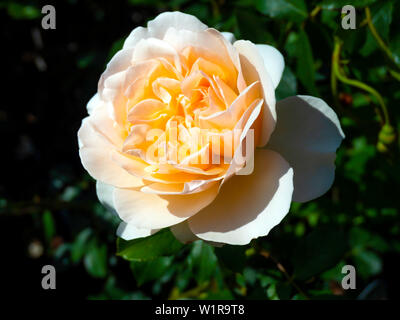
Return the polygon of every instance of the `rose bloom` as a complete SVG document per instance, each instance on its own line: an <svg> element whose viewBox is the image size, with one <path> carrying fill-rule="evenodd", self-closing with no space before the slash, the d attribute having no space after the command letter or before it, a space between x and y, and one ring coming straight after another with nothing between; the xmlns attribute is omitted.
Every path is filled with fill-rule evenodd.
<svg viewBox="0 0 400 320"><path fill-rule="evenodd" d="M137 27L127 38L122 48L110 61L98 84L98 91L87 105L89 116L84 119L78 133L80 157L84 167L97 182L97 195L102 203L122 219L117 235L127 240L148 236L163 228L169 227L177 239L185 243L200 239L210 242L243 245L258 237L267 235L288 213L291 201L305 202L318 197L325 193L333 183L336 151L344 136L336 114L323 100L309 96L290 97L276 103L274 92L281 78L285 62L279 51L268 45L257 45L245 40L235 40L232 34L220 32L203 24L196 17L178 12L164 12L148 23L147 28Z"/></svg>

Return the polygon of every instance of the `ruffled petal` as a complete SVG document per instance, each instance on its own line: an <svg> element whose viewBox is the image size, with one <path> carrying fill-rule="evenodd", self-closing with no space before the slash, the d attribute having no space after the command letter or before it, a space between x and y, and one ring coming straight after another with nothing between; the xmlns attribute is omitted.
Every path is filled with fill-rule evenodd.
<svg viewBox="0 0 400 320"><path fill-rule="evenodd" d="M287 213L290 207L293 189L293 170L282 156L272 150L258 149L255 155L255 169L252 174L233 177L223 185L217 198L208 206L188 220L189 227L197 237L209 241L239 245L247 244L254 238L267 235L271 229L279 223Z"/></svg>
<svg viewBox="0 0 400 320"><path fill-rule="evenodd" d="M300 202L308 201L323 195L332 185L334 178L336 151L344 137L339 120L333 110L321 99L309 96L297 96L287 98L278 102L277 107L277 112L278 120L276 128L272 135L267 147L280 153L290 164L293 168L295 173L294 178L294 189L293 200Z"/></svg>
<svg viewBox="0 0 400 320"><path fill-rule="evenodd" d="M281 53L275 48L269 45L259 44L255 44L258 50L263 59L266 69L270 76L272 81L275 89L277 87L281 79L285 64L284 59Z"/></svg>
<svg viewBox="0 0 400 320"><path fill-rule="evenodd" d="M176 12L164 12L158 15L155 19L148 22L147 26L149 32L151 36L162 40L168 28L172 27L178 30L185 30L197 32L207 29L207 26L194 16L180 12L174 11Z"/></svg>
<svg viewBox="0 0 400 320"><path fill-rule="evenodd" d="M239 40L234 43L234 46L238 51L240 55L240 59L244 78L248 85L256 81L260 81L262 85L264 93L264 102L262 110L262 120L261 135L258 146L264 146L268 141L270 136L274 129L276 121L275 98L274 86L270 76L267 71L263 59L255 45L249 41Z"/></svg>
<svg viewBox="0 0 400 320"><path fill-rule="evenodd" d="M111 159L111 151L110 149L82 147L79 151L81 161L84 167L94 179L99 180L103 182L120 188L133 187L139 187L144 186L143 180L135 176L130 174L115 162Z"/></svg>
<svg viewBox="0 0 400 320"><path fill-rule="evenodd" d="M233 33L229 32L221 32L221 33L228 42L233 43L237 40L236 39Z"/></svg>
<svg viewBox="0 0 400 320"><path fill-rule="evenodd" d="M120 237L125 240L132 240L134 239L146 237L151 235L159 231L161 229L141 229L136 227L135 225L126 223L127 222L121 222L117 230L116 234Z"/></svg>
<svg viewBox="0 0 400 320"><path fill-rule="evenodd" d="M114 201L118 214L122 220L141 229L152 229L168 227L181 222L193 215L212 202L215 198L218 192L218 183L202 192L184 195L162 195L146 193L132 189L122 189L116 188L114 191Z"/></svg>
<svg viewBox="0 0 400 320"><path fill-rule="evenodd" d="M100 181L96 181L96 192L99 200L102 205L109 211L116 215L117 215L114 204L113 200L113 196L114 186L110 185L107 184Z"/></svg>

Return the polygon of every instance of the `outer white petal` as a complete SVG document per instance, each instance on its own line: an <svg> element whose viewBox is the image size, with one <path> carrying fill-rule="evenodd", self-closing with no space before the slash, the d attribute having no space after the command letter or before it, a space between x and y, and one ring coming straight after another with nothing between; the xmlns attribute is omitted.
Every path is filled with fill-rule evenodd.
<svg viewBox="0 0 400 320"><path fill-rule="evenodd" d="M149 36L149 34L147 28L142 27L138 27L134 29L126 39L123 46L123 49L129 48L133 48L139 41L143 39L147 39Z"/></svg>
<svg viewBox="0 0 400 320"><path fill-rule="evenodd" d="M113 192L115 188L114 186L104 183L100 181L96 181L96 192L100 202L106 209L115 214L117 214L114 206L113 197Z"/></svg>
<svg viewBox="0 0 400 320"><path fill-rule="evenodd" d="M131 64L134 51L133 48L127 48L119 51L112 58L107 65L106 69L102 75L99 82L98 87L98 91L101 97L103 98L104 83L106 79L113 75L127 70ZM124 85L121 81L120 86Z"/></svg>
<svg viewBox="0 0 400 320"><path fill-rule="evenodd" d="M236 39L233 33L229 32L221 32L221 33L224 37L225 39L231 43L235 42L236 40Z"/></svg>
<svg viewBox="0 0 400 320"><path fill-rule="evenodd" d="M140 229L135 226L136 225L125 223L127 222L121 222L117 230L117 235L125 240L131 240L135 239L150 236L160 230L158 229Z"/></svg>
<svg viewBox="0 0 400 320"><path fill-rule="evenodd" d="M276 152L264 149L257 149L255 156L255 171L250 175L234 176L223 185L219 194L214 202L188 220L189 227L195 235L202 239L209 241L239 245L248 244L252 239L269 234L270 230L280 222L289 210L293 189L293 171L287 162Z"/></svg>
<svg viewBox="0 0 400 320"><path fill-rule="evenodd" d="M148 39L144 39L138 42L136 47L132 58L134 62L144 61L149 59L162 57L166 58L169 62L174 63L177 68L179 64L179 56L176 50L169 44L165 41L160 40L155 38L150 38Z"/></svg>
<svg viewBox="0 0 400 320"><path fill-rule="evenodd" d="M109 115L113 119L120 125L124 126L126 122L126 99L123 93L124 86L127 70L131 65L134 50L131 48L125 48L116 53L108 64L106 69L101 76L98 85L98 93L101 99L106 102Z"/></svg>
<svg viewBox="0 0 400 320"><path fill-rule="evenodd" d="M111 149L102 149L101 147L97 148L84 147L79 150L80 157L83 166L94 179L122 188L137 187L141 187L144 185L143 180L130 174L111 159Z"/></svg>
<svg viewBox="0 0 400 320"><path fill-rule="evenodd" d="M170 227L170 230L179 241L185 244L191 243L198 240L202 240L194 234L190 229L188 224L188 220L186 220L176 225ZM225 243L221 243L209 241L204 241L207 243L215 247L222 247Z"/></svg>
<svg viewBox="0 0 400 320"><path fill-rule="evenodd" d="M332 185L334 178L336 151L344 137L339 120L333 110L321 99L309 96L293 96L278 102L277 107L277 115L278 119L276 128L272 135L267 147L280 153L290 164L293 168L295 173L294 178L294 188L293 201L304 202L318 197L324 194Z"/></svg>
<svg viewBox="0 0 400 320"><path fill-rule="evenodd" d="M217 184L202 192L185 195L159 195L146 193L132 189L122 189L116 188L113 194L115 207L120 218L126 222L140 229L154 229L168 227L180 223L210 204L215 198L218 192L219 185Z"/></svg>
<svg viewBox="0 0 400 320"><path fill-rule="evenodd" d="M199 240L200 239L196 236L194 234L190 229L188 225L187 220L184 221L171 227L170 228L171 231L178 240L183 243L190 243L194 241Z"/></svg>
<svg viewBox="0 0 400 320"><path fill-rule="evenodd" d="M122 146L122 139L119 135L117 126L114 126L113 121L107 116L104 108L99 107L88 117L84 119L78 133L79 153L82 164L92 177L105 183L118 187L140 187L144 185L142 180L130 174L111 159L111 152L117 148L117 146Z"/></svg>
<svg viewBox="0 0 400 320"><path fill-rule="evenodd" d="M256 44L257 49L259 50L260 54L263 58L266 69L270 76L275 88L277 87L281 79L285 64L284 59L281 53L275 48L269 45L261 44Z"/></svg>
<svg viewBox="0 0 400 320"><path fill-rule="evenodd" d="M164 12L157 16L155 19L148 22L147 28L142 27L138 27L134 29L126 39L124 43L123 49L129 48L133 48L140 40L149 38L150 37L161 39L163 38L167 29L171 27L180 30L186 30L198 32L207 29L207 26L195 17L191 15L179 12Z"/></svg>
<svg viewBox="0 0 400 320"><path fill-rule="evenodd" d="M87 111L90 116L97 107L105 106L105 104L100 98L98 94L96 93L89 101L87 104Z"/></svg>
<svg viewBox="0 0 400 320"><path fill-rule="evenodd" d="M136 227L132 224L128 224L125 222L121 222L116 232L118 236L126 240L130 240L138 238L149 236L160 230L158 229L140 229ZM114 186L106 184L100 181L96 181L96 192L99 199L103 206L108 210L114 214L118 216L118 215L115 209L113 193L116 188Z"/></svg>
<svg viewBox="0 0 400 320"><path fill-rule="evenodd" d="M151 36L162 40L167 29L171 27L180 30L201 31L207 29L207 25L204 24L198 19L194 16L180 12L176 11L174 12L165 12L160 14L153 20L149 21L147 25L149 33Z"/></svg>
<svg viewBox="0 0 400 320"><path fill-rule="evenodd" d="M83 119L82 124L78 132L78 138L80 147L87 147L102 148L105 146L109 147L113 147L119 149L122 147L124 139L124 134L121 127L120 127L109 117L106 109L104 104L95 107L90 116Z"/></svg>

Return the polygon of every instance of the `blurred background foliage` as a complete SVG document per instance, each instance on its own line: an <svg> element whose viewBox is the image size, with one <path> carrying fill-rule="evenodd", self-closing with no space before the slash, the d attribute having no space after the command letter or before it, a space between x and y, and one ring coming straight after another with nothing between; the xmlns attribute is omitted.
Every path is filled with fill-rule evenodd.
<svg viewBox="0 0 400 320"><path fill-rule="evenodd" d="M382 299L399 297L400 242L399 203L400 177L398 132L400 128L400 1L351 0L356 9L356 30L341 29L341 8L349 2L345 0L306 1L302 0L200 0L54 1L4 1L0 3L3 78L8 81L2 95L0 118L3 161L0 186L0 224L2 289L7 288L9 295L36 297L64 297L98 299ZM283 78L276 92L278 100L294 94L308 94L321 97L338 112L346 138L338 151L335 184L326 195L307 204L293 203L289 214L269 235L246 246L227 246L215 248L200 241L183 246L174 239L169 230L163 230L152 237L129 242L119 240L117 248L115 232L119 220L97 203L95 184L82 167L79 159L76 133L86 113L85 104L96 91L98 79L110 57L121 48L124 38L137 26L145 24L159 13L168 10L179 10L196 16L211 27L235 33L236 38L274 45L283 53L286 63ZM57 291L41 290L41 267L45 264L55 265L57 272ZM52 3L56 9L56 30L42 30L41 25L41 7ZM342 290L342 266L353 264L357 272L357 290Z"/></svg>

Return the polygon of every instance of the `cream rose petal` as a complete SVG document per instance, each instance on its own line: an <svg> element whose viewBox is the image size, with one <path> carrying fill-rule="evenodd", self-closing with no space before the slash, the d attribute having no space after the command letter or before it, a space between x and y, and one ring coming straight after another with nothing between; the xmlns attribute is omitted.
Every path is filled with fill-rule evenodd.
<svg viewBox="0 0 400 320"><path fill-rule="evenodd" d="M125 137L122 130L108 115L106 108L102 104L88 117L82 120L82 125L78 132L78 140L81 146L90 147L100 147L103 143L109 146L118 148L122 147Z"/></svg>
<svg viewBox="0 0 400 320"><path fill-rule="evenodd" d="M111 158L112 151L118 146L122 146L123 141L116 126L113 125L113 121L108 117L104 107L99 107L92 115L84 119L78 133L78 141L80 146L79 153L82 164L92 177L105 183L120 187L139 187L144 185L142 179L136 177L130 174L115 162Z"/></svg>
<svg viewBox="0 0 400 320"><path fill-rule="evenodd" d="M118 73L123 72L128 69L131 64L132 59L134 51L132 47L127 49L123 49L117 52L110 61L107 65L107 67L105 71L102 75L100 79L98 87L98 91L100 95L101 98L102 96L102 92L104 89L104 80L111 76Z"/></svg>
<svg viewBox="0 0 400 320"><path fill-rule="evenodd" d="M156 38L151 38L147 39L142 39L135 47L133 55L132 60L136 63L140 61L145 61L149 59L158 58L164 58L171 63L175 64L178 70L180 69L180 61L178 53L171 45L164 41Z"/></svg>
<svg viewBox="0 0 400 320"><path fill-rule="evenodd" d="M141 40L143 39L147 39L150 36L148 32L148 29L143 27L138 27L134 29L125 40L123 45L123 49L132 48L134 48L137 43Z"/></svg>
<svg viewBox="0 0 400 320"><path fill-rule="evenodd" d="M178 224L171 226L170 229L171 231L178 240L183 243L190 243L200 239L199 238L193 234L188 225L188 224L187 220L184 221Z"/></svg>
<svg viewBox="0 0 400 320"><path fill-rule="evenodd" d="M192 31L197 32L207 29L207 26L195 17L190 15L179 12L164 12L155 18L155 19L148 22L147 28L142 27L138 27L134 29L126 39L123 46L123 49L131 48L135 47L138 42L143 39L147 39L151 37L161 39L164 37L167 28L172 27L176 29L180 29Z"/></svg>
<svg viewBox="0 0 400 320"><path fill-rule="evenodd" d="M207 29L207 26L194 16L180 12L174 11L176 12L165 12L160 14L153 20L149 21L147 26L151 36L161 39L163 38L167 29L171 27L180 30L187 30L197 32Z"/></svg>
<svg viewBox="0 0 400 320"><path fill-rule="evenodd" d="M259 80L262 85L264 93L264 98L265 102L262 109L262 125L260 139L258 146L265 146L269 139L269 138L275 127L276 120L275 99L274 86L270 76L265 67L264 61L257 47L251 41L239 40L234 43L234 47L238 50L240 57L241 65L244 77L247 83L249 84Z"/></svg>
<svg viewBox="0 0 400 320"><path fill-rule="evenodd" d="M275 88L277 87L281 79L285 64L284 63L284 59L281 53L275 48L269 45L259 44L255 44L258 50L263 59L266 69L270 76Z"/></svg>
<svg viewBox="0 0 400 320"><path fill-rule="evenodd" d="M137 228L132 224L128 224L125 222L121 222L116 232L117 235L125 240L130 240L138 238L150 236L160 230L158 229L141 229ZM113 194L115 187L112 186L99 181L96 181L96 192L100 202L106 209L116 215L118 215L115 209Z"/></svg>
<svg viewBox="0 0 400 320"><path fill-rule="evenodd" d="M100 181L96 181L96 192L99 200L102 205L109 211L117 215L114 204L113 199L113 192L115 188L114 186L105 183Z"/></svg>
<svg viewBox="0 0 400 320"><path fill-rule="evenodd" d="M228 42L233 43L237 40L236 39L233 33L229 32L221 32L221 33Z"/></svg>
<svg viewBox="0 0 400 320"><path fill-rule="evenodd" d="M321 99L309 96L298 96L294 97L290 97L278 102L277 107L278 120L276 128L272 135L267 147L280 153L290 164L294 170L294 188L293 201L303 202L311 200L324 194L332 185L334 178L336 151L344 137L339 121L334 111Z"/></svg>
<svg viewBox="0 0 400 320"><path fill-rule="evenodd" d="M258 237L267 235L272 228L280 222L289 210L293 189L293 170L282 156L272 150L258 149L255 155L255 165L254 172L250 175L234 176L223 185L215 201L188 220L189 227L197 237L209 241L239 245L243 245Z"/></svg>
<svg viewBox="0 0 400 320"><path fill-rule="evenodd" d="M179 241L185 244L191 243L198 240L202 240L200 238L193 234L193 233L190 229L188 224L188 220L186 220L176 225L170 227L170 230ZM204 241L207 243L215 247L221 247L225 244L211 241Z"/></svg>
<svg viewBox="0 0 400 320"><path fill-rule="evenodd" d="M87 104L87 111L90 116L93 112L98 106L104 105L106 104L102 101L101 100L98 94L96 93L89 101Z"/></svg>
<svg viewBox="0 0 400 320"><path fill-rule="evenodd" d="M248 86L230 105L226 110L215 113L205 117L199 116L200 122L202 128L214 128L216 127L222 129L233 129L239 120L243 115L250 105L259 98L260 83L257 81Z"/></svg>
<svg viewBox="0 0 400 320"><path fill-rule="evenodd" d="M106 69L102 75L98 84L98 93L100 97L107 105L107 107L110 117L115 120L121 125L125 125L126 117L125 98L123 95L123 88L126 76L127 70L131 65L134 51L132 47L131 48L123 49L117 52L108 64Z"/></svg>
<svg viewBox="0 0 400 320"><path fill-rule="evenodd" d="M162 195L146 193L132 189L122 189L116 188L113 193L114 197L114 202L116 210L121 219L130 224L132 223L135 227L142 229L154 229L167 227L181 222L193 215L212 202L217 195L219 184L216 184L202 192L184 195Z"/></svg>
<svg viewBox="0 0 400 320"><path fill-rule="evenodd" d="M118 227L116 232L117 236L118 236L125 240L131 240L139 238L147 237L159 231L161 229L141 229L130 223L129 224L125 222L121 222Z"/></svg>
<svg viewBox="0 0 400 320"><path fill-rule="evenodd" d="M144 185L142 179L141 179L130 174L122 168L111 159L111 150L104 149L100 148L90 148L84 147L79 150L80 157L84 167L94 179L99 180L106 183L114 186L123 188L136 187L140 187Z"/></svg>

